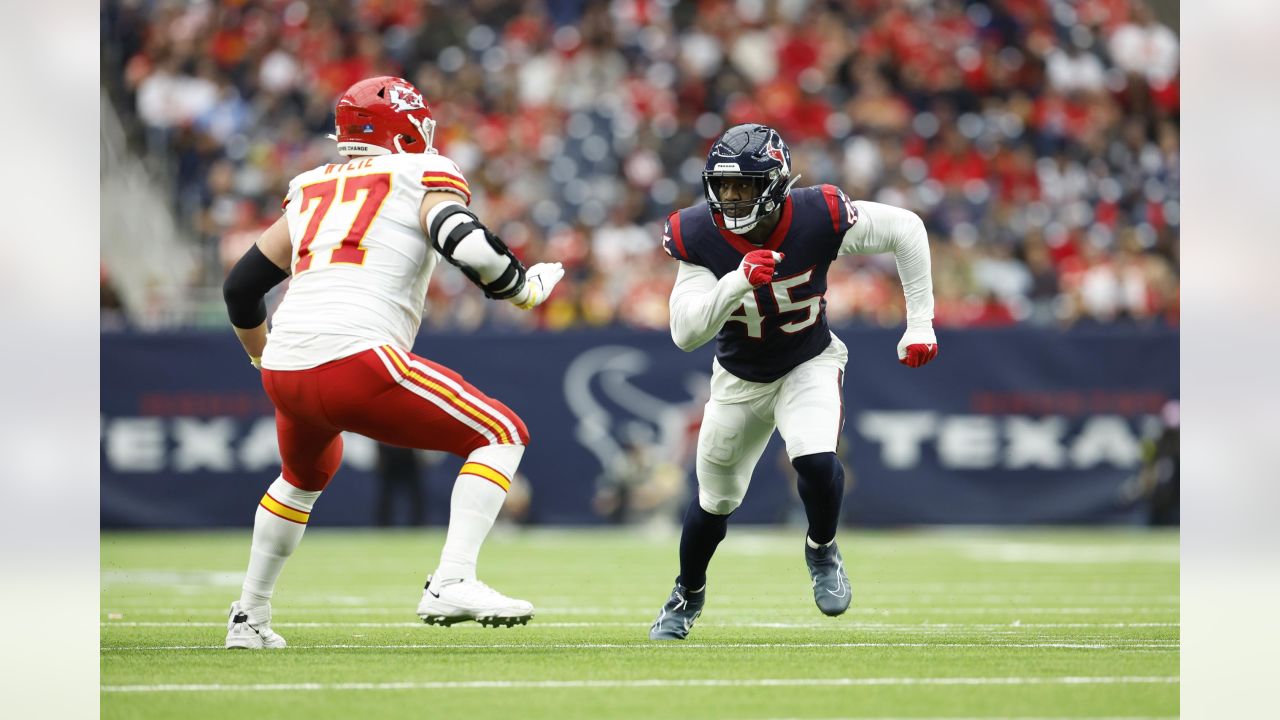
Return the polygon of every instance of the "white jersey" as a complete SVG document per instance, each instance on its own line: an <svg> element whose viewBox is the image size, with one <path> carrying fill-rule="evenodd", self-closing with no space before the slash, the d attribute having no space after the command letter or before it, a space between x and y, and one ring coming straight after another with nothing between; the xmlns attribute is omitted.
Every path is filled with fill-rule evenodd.
<svg viewBox="0 0 1280 720"><path fill-rule="evenodd" d="M291 282L275 314L262 359L263 367L274 370L304 370L384 344L410 349L421 323L428 282L440 258L421 228L419 212L426 191L452 191L470 203L469 187L455 163L437 154L392 154L354 158L345 163L327 164L293 178L283 205L292 243Z"/></svg>

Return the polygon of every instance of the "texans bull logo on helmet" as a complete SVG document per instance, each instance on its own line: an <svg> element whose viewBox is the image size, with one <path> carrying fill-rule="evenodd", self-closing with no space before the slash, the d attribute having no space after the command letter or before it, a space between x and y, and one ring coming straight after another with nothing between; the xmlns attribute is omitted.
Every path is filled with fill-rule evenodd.
<svg viewBox="0 0 1280 720"><path fill-rule="evenodd" d="M770 157L778 161L784 174L789 174L789 163L787 158L780 147L775 147L771 145L768 149L766 154Z"/></svg>
<svg viewBox="0 0 1280 720"><path fill-rule="evenodd" d="M703 173L704 193L716 227L740 234L748 232L779 207L799 176L791 174L789 150L782 138L774 129L760 124L750 123L728 128L711 149ZM720 182L733 179L752 181L756 188L755 196L744 200L727 200L720 195Z"/></svg>

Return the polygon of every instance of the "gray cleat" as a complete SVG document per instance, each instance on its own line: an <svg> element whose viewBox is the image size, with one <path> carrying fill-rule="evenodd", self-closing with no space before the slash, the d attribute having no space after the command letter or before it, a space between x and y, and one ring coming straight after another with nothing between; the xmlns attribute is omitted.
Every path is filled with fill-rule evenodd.
<svg viewBox="0 0 1280 720"><path fill-rule="evenodd" d="M700 616L705 600L705 587L699 592L691 592L677 581L668 601L662 607L659 615L650 629L649 636L650 640L680 640L685 639L696 620Z"/></svg>
<svg viewBox="0 0 1280 720"><path fill-rule="evenodd" d="M848 577L845 571L843 560L835 542L828 546L815 549L805 545L805 557L812 580L815 601L820 611L829 616L838 616L847 610L851 601L851 591Z"/></svg>

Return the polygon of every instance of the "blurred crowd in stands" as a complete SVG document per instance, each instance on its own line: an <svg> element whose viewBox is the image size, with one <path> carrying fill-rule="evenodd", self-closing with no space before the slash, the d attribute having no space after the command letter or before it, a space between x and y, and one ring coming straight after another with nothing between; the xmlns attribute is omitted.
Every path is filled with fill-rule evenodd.
<svg viewBox="0 0 1280 720"><path fill-rule="evenodd" d="M854 197L905 206L922 215L932 237L938 327L1031 323L1049 326L1100 323L1178 324L1179 144L1178 37L1140 0L748 0L476 1L472 2L244 0L223 1L103 0L103 87L126 122L134 149L157 169L203 261L192 288L212 288L277 213L290 177L333 159L333 103L346 86L369 75L400 74L421 88L438 121L437 147L461 166L475 193L473 208L528 262L559 260L569 271L554 300L532 314L486 300L452 267L438 270L429 292L426 328L627 326L664 329L675 268L659 247L665 215L701 199L700 174L710 142L731 124L753 120L775 126L790 144L801 185L834 182ZM832 322L902 323L902 300L892 256L845 258L832 266L826 307ZM114 298L111 267L102 268L103 304Z"/></svg>

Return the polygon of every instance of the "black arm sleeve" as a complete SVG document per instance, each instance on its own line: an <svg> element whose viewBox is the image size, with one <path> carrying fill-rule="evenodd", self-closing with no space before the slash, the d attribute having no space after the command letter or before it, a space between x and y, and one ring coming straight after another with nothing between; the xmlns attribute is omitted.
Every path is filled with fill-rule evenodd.
<svg viewBox="0 0 1280 720"><path fill-rule="evenodd" d="M243 329L250 329L259 326L267 318L264 297L269 290L288 277L288 273L277 266L267 258L255 244L246 252L229 273L223 285L223 294L232 326Z"/></svg>

